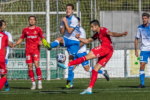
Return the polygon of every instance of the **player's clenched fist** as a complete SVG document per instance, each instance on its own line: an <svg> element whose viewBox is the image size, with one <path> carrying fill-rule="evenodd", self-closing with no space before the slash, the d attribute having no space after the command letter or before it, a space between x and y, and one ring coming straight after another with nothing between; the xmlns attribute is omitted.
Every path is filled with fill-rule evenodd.
<svg viewBox="0 0 150 100"><path fill-rule="evenodd" d="M129 33L126 31L122 33L122 36L125 36Z"/></svg>
<svg viewBox="0 0 150 100"><path fill-rule="evenodd" d="M65 17L62 18L63 22L67 22L67 18Z"/></svg>

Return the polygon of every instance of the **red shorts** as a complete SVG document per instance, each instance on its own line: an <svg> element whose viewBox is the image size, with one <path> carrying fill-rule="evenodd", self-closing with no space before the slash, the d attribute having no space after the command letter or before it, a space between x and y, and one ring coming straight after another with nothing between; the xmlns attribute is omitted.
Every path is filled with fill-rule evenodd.
<svg viewBox="0 0 150 100"><path fill-rule="evenodd" d="M7 72L6 63L4 62L0 62L0 73L1 75L6 74L7 74Z"/></svg>
<svg viewBox="0 0 150 100"><path fill-rule="evenodd" d="M34 63L35 61L39 61L39 55L40 57L39 53L35 53L37 52L33 53L26 53L26 61L27 65L29 63Z"/></svg>
<svg viewBox="0 0 150 100"><path fill-rule="evenodd" d="M113 52L113 50L108 47L100 46L93 48L92 51L96 58L97 57L98 58L98 62L96 63L98 63L104 67L105 67L106 64L112 56Z"/></svg>

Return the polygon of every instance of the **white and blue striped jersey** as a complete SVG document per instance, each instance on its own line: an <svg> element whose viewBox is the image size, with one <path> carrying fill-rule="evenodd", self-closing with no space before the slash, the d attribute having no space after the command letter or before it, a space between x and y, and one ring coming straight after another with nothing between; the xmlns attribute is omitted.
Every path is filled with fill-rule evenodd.
<svg viewBox="0 0 150 100"><path fill-rule="evenodd" d="M80 38L82 38L86 39L86 34L85 30L81 27L79 27L80 33ZM79 49L78 53L83 53L87 51L86 48L86 44L85 44Z"/></svg>
<svg viewBox="0 0 150 100"><path fill-rule="evenodd" d="M65 37L71 40L80 41L75 37L77 33L78 35L80 33L79 28L79 23L77 18L73 15L70 17L66 16L67 20L68 26L74 28L73 32L72 32L70 35L66 29L65 32L64 37ZM62 28L64 24L64 23L61 19L61 24L60 28Z"/></svg>
<svg viewBox="0 0 150 100"><path fill-rule="evenodd" d="M141 51L150 51L150 23L148 27L144 27L144 25L140 25L137 30L136 36L134 36L138 39L140 39L140 36L142 41L141 47Z"/></svg>
<svg viewBox="0 0 150 100"><path fill-rule="evenodd" d="M13 43L12 37L10 33L6 31L3 32L8 36L8 40ZM6 59L8 59L9 51L9 45L7 48L7 52L5 58Z"/></svg>

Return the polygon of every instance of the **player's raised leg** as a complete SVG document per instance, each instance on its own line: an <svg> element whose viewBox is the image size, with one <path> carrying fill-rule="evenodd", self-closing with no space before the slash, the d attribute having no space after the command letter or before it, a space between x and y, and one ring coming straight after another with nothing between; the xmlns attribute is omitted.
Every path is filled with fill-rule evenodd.
<svg viewBox="0 0 150 100"><path fill-rule="evenodd" d="M87 55L80 58L78 58L75 60L71 62L69 62L68 66L70 66L80 64L85 61L96 58L92 51L90 51Z"/></svg>
<svg viewBox="0 0 150 100"><path fill-rule="evenodd" d="M57 47L60 43L61 45L65 42L63 42L63 38L61 37L58 38L50 44L45 40L47 39L43 39L43 44L48 50L52 50L50 49Z"/></svg>

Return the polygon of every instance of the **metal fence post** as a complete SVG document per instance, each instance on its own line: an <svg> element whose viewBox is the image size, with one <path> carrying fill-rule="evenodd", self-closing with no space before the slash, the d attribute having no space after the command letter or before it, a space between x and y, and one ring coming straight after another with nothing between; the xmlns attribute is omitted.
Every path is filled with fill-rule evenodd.
<svg viewBox="0 0 150 100"><path fill-rule="evenodd" d="M59 23L59 19L58 16L59 18L58 11L59 11L58 4L58 0L57 1L57 39L59 36L59 29L58 24L59 26L58 21ZM61 79L59 77L59 67L57 65L58 62L56 62L57 70L57 79ZM58 54L58 46L56 49L56 54Z"/></svg>
<svg viewBox="0 0 150 100"><path fill-rule="evenodd" d="M49 4L49 0L46 0L45 4L46 2L46 38L49 43L50 43L50 13L49 15L50 9ZM50 80L51 75L50 72L50 51L46 50L46 55L47 53L46 60L46 73L47 71L46 79L49 80Z"/></svg>
<svg viewBox="0 0 150 100"><path fill-rule="evenodd" d="M125 47L124 54L124 77L127 77L127 49Z"/></svg>
<svg viewBox="0 0 150 100"><path fill-rule="evenodd" d="M141 0L139 0L139 15L140 21L139 19L140 23L139 21L140 25L142 23L141 20L142 19L141 14Z"/></svg>

